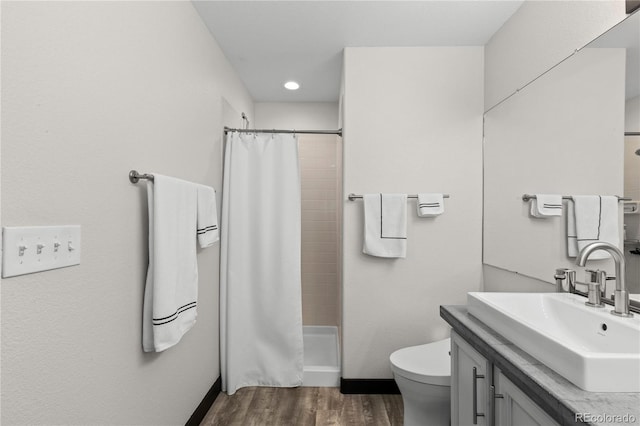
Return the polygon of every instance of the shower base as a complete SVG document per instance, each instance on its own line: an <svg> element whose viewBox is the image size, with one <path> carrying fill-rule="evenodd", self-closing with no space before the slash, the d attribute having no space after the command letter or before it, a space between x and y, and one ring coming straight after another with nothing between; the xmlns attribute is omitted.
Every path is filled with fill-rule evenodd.
<svg viewBox="0 0 640 426"><path fill-rule="evenodd" d="M337 327L333 326L303 326L304 359L303 380L303 386L308 387L338 387L340 384L340 355L338 333Z"/></svg>

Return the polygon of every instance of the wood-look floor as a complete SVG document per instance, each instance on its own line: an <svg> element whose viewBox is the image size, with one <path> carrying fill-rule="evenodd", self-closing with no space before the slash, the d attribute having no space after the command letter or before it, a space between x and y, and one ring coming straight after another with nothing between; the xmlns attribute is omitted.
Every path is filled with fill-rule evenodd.
<svg viewBox="0 0 640 426"><path fill-rule="evenodd" d="M231 396L221 392L201 424L203 426L325 426L333 425L371 426L402 426L403 418L403 408L401 395L343 395L338 388L301 387L293 388L250 387L241 389Z"/></svg>

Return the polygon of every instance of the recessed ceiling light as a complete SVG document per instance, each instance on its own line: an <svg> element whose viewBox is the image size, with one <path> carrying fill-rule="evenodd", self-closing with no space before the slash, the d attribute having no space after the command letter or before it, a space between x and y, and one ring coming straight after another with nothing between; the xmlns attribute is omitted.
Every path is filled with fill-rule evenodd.
<svg viewBox="0 0 640 426"><path fill-rule="evenodd" d="M289 90L297 90L300 88L300 84L298 82L294 81L289 81L285 83L284 82L284 87Z"/></svg>

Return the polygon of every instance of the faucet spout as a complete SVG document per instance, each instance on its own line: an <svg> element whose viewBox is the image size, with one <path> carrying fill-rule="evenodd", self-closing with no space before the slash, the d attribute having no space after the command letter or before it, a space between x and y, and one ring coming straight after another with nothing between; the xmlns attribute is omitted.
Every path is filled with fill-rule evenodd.
<svg viewBox="0 0 640 426"><path fill-rule="evenodd" d="M615 315L628 317L633 315L629 313L629 299L625 279L626 265L623 252L617 247L607 242L600 241L592 243L586 246L581 250L576 259L576 263L580 266L585 266L590 255L597 250L602 250L608 252L612 257L615 263L616 285L614 296L615 309L611 312Z"/></svg>

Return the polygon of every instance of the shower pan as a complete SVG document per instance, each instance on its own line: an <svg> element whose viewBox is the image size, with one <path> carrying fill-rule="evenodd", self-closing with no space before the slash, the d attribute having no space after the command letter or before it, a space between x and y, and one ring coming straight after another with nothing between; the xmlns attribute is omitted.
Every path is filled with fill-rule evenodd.
<svg viewBox="0 0 640 426"><path fill-rule="evenodd" d="M304 361L303 376L303 386L308 387L338 387L340 383L340 355L338 333L338 328L334 326L303 326Z"/></svg>

